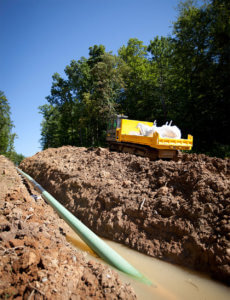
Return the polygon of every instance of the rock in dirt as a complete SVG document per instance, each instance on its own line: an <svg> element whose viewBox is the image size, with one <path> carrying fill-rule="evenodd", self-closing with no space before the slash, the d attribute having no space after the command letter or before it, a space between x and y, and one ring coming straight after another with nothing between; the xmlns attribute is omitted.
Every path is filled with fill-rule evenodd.
<svg viewBox="0 0 230 300"><path fill-rule="evenodd" d="M0 299L72 299L82 300L89 299L136 299L135 294L131 287L121 282L117 273L106 266L93 261L87 261L83 254L78 251L67 242L65 236L65 231L66 225L53 210L39 195L28 182L22 181L21 177L17 174L15 167L4 157L0 155ZM7 170L7 172L2 172L2 170Z"/></svg>
<svg viewBox="0 0 230 300"><path fill-rule="evenodd" d="M24 171L28 173L82 221L95 232L103 237L119 242L139 251L158 258L209 273L216 278L230 284L230 258L229 254L230 242L230 160L214 158L203 155L189 154L182 154L177 162L173 161L151 161L145 158L123 153L113 153L106 149L89 149L65 146L57 149L48 149L24 160L20 166Z"/></svg>

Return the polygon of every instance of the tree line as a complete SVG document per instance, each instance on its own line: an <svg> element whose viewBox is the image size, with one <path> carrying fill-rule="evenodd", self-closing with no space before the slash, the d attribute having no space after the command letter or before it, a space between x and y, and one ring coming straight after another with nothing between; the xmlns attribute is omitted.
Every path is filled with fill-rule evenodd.
<svg viewBox="0 0 230 300"><path fill-rule="evenodd" d="M38 108L43 116L41 127L41 144L43 149L65 145L88 146L105 146L105 136L108 119L114 114L125 114L131 119L151 121L156 119L159 126L171 120L182 130L182 135L185 139L188 133L194 135L194 151L222 157L230 155L229 115L230 107L229 95L230 61L230 2L226 0L210 0L201 6L197 6L191 1L187 1L178 5L178 16L174 24L171 36L163 37L156 36L146 45L135 37L131 39L114 54L105 50L105 45L95 45L89 48L88 58L82 57L78 60L73 60L65 68L65 77L61 77L58 73L54 73L50 95L46 98L48 103Z"/></svg>
<svg viewBox="0 0 230 300"><path fill-rule="evenodd" d="M13 127L14 127L10 114L10 105L3 91L0 91L0 155L3 155L7 157L13 161L14 163L18 165L22 159L25 157L21 154L16 153L14 147L14 141L16 137L16 134L12 132Z"/></svg>

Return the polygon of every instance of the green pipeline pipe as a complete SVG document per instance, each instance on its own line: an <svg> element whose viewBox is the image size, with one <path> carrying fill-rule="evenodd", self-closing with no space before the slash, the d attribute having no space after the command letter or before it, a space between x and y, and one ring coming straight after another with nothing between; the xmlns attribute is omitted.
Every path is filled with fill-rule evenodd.
<svg viewBox="0 0 230 300"><path fill-rule="evenodd" d="M86 226L71 213L62 205L29 175L17 168L18 172L20 173L30 181L40 190L42 195L47 201L57 212L68 224L82 239L85 243L97 253L100 257L113 266L119 270L149 285L152 285L152 282L146 278L136 269L115 251L110 247L101 239Z"/></svg>

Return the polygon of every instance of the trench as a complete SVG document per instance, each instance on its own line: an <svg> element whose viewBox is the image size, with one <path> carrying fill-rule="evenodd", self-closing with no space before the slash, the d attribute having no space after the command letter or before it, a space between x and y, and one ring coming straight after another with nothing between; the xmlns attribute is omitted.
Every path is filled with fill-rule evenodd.
<svg viewBox="0 0 230 300"><path fill-rule="evenodd" d="M181 299L185 300L204 299L214 300L218 299L222 300L229 299L230 287L212 279L202 273L168 263L148 256L131 249L125 246L108 240L103 239L108 245L129 262L147 278L155 284L150 286L143 283L137 279L134 279L109 265L95 254L95 252L66 224L65 232L67 232L66 239L70 243L76 248L83 253L88 260L94 260L109 266L119 273L120 278L123 282L128 283L132 286L137 296L137 299L144 300L161 300L165 299L168 300Z"/></svg>
<svg viewBox="0 0 230 300"><path fill-rule="evenodd" d="M156 284L156 287L147 285L115 269L119 274L122 281L126 283L130 283L137 295L137 299L142 300L161 300L165 299L170 300L176 300L180 299L186 300L203 299L214 300L218 299L225 300L229 299L230 291L230 287L212 279L202 273L168 263L158 259L156 259L140 253L125 246L108 240L104 240L108 245L116 251L144 275L154 283ZM67 228L66 240L79 250L84 252L86 258L90 260L92 259L107 265L108 264L98 257L80 238L71 228Z"/></svg>

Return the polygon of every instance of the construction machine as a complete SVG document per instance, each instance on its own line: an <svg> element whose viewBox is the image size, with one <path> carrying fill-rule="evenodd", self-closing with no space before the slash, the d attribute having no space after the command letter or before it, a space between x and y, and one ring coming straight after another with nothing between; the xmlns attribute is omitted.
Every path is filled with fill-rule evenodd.
<svg viewBox="0 0 230 300"><path fill-rule="evenodd" d="M144 136L140 134L140 129L137 127L141 125L140 124L154 128L155 123L135 120L129 120L127 116L121 115L117 115L109 118L106 140L108 142L110 150L121 152L126 152L134 154L141 156L148 157L152 160L159 159L176 159L179 150L191 150L193 143L193 138L189 133L187 139L162 137L157 131L153 132L151 136Z"/></svg>

